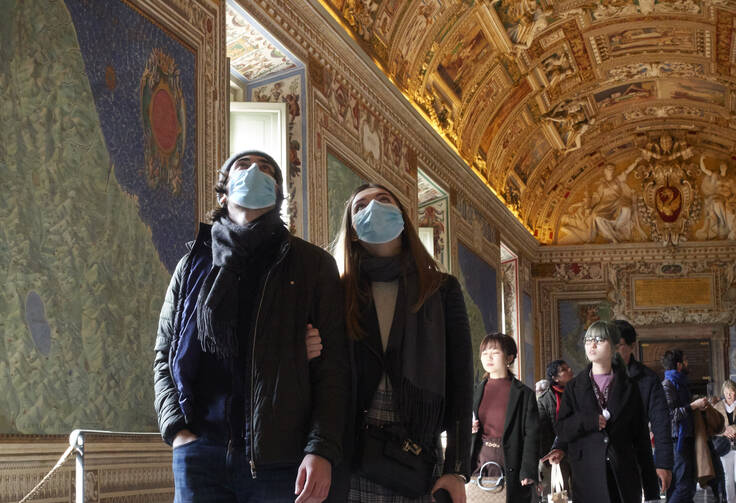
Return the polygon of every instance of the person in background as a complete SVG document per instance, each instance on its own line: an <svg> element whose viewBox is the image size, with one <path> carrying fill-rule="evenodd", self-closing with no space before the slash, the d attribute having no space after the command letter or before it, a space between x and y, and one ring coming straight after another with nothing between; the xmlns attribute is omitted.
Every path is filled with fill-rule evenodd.
<svg viewBox="0 0 736 503"><path fill-rule="evenodd" d="M655 470L645 412L637 386L627 375L622 362L615 352L619 337L618 331L612 323L596 320L587 330L584 337L585 354L590 364L566 385L558 417L557 430L560 441L567 444L567 457L571 465L573 489L576 501L588 503L640 503L642 499L642 480L656 480ZM644 499L659 499L659 489L655 487L644 487ZM559 462L560 456L547 456L551 462Z"/></svg>
<svg viewBox="0 0 736 503"><path fill-rule="evenodd" d="M736 503L736 418L734 412L736 409L736 382L730 379L725 381L722 387L722 391L724 398L713 407L724 416L726 426L724 431L721 435L724 446L723 451L728 451L720 458L724 471L725 481L726 501L729 503Z"/></svg>
<svg viewBox="0 0 736 503"><path fill-rule="evenodd" d="M692 503L696 491L693 411L705 409L708 404L706 398L692 400L687 381L688 369L688 363L682 351L678 349L665 351L661 358L661 362L665 372L665 378L662 384L666 398L670 415L674 457L672 482L667 492L667 502L672 503Z"/></svg>
<svg viewBox="0 0 736 503"><path fill-rule="evenodd" d="M624 363L628 375L638 386L651 431L653 432L655 449L654 454L656 473L662 490L665 494L672 480L673 454L669 411L663 388L656 373L637 360L634 356L637 334L633 326L625 320L613 320L621 337L616 349ZM645 486L649 484L656 484L656 481L644 481Z"/></svg>
<svg viewBox="0 0 736 503"><path fill-rule="evenodd" d="M513 376L509 369L517 357L517 346L512 337L502 333L491 333L484 338L480 346L482 366L486 372L483 380L476 386L473 402L474 421L473 426L472 463L474 476L478 475L480 469L486 462L493 461L504 467L506 480L506 501L510 503L531 502L534 496L533 485L537 480L539 444L539 414L534 392Z"/></svg>
<svg viewBox="0 0 736 503"><path fill-rule="evenodd" d="M547 379L550 384L549 388L538 397L538 405L540 421L539 425L540 453L544 455L550 454L554 450L559 449L564 452L567 448L557 440L557 420L564 390L566 385L574 376L573 371L564 360L554 360L547 365L546 372ZM541 494L547 494L551 491L550 482L550 461L540 462L540 471L542 478L540 486ZM570 481L571 473L568 460L563 457L560 463L565 485L569 498L573 499Z"/></svg>

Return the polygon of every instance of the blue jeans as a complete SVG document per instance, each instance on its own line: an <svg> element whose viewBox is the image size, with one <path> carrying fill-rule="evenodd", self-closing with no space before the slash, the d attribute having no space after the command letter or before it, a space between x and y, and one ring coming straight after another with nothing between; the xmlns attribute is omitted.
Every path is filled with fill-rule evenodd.
<svg viewBox="0 0 736 503"><path fill-rule="evenodd" d="M256 480L251 477L249 463L242 451L231 450L229 457L225 446L211 443L202 437L192 442L174 449L172 465L175 484L175 503L245 503L256 502L279 503L293 503L295 498L294 491L297 467L275 470L263 470L258 472Z"/></svg>
<svg viewBox="0 0 736 503"><path fill-rule="evenodd" d="M694 440L692 437L683 439L683 452L677 452L677 439L673 439L674 459L674 464L672 476L672 482L667 492L667 503L692 503L696 490Z"/></svg>

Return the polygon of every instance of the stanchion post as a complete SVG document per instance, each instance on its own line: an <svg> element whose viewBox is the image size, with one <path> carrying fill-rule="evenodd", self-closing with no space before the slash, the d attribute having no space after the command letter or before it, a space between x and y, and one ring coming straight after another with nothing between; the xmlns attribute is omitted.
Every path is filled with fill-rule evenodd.
<svg viewBox="0 0 736 503"><path fill-rule="evenodd" d="M76 439L76 459L75 482L75 487L76 491L75 498L75 503L84 503L85 493L84 455L84 433L79 432Z"/></svg>

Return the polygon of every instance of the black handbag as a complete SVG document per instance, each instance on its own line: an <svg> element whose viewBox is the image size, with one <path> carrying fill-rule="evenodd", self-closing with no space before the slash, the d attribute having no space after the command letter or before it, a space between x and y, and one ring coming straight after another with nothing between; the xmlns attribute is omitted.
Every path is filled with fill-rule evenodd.
<svg viewBox="0 0 736 503"><path fill-rule="evenodd" d="M429 493L434 481L435 455L423 447L409 439L391 426L364 425L360 430L357 444L356 461L356 472L365 478L390 489L406 497L417 498Z"/></svg>
<svg viewBox="0 0 736 503"><path fill-rule="evenodd" d="M712 441L714 452L720 457L727 455L731 451L732 445L731 441L727 437L723 436L713 436Z"/></svg>

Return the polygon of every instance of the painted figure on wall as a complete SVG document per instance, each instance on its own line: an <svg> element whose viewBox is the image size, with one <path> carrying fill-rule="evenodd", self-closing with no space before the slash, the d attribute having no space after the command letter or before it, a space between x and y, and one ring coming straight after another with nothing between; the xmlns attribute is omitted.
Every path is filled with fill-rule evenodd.
<svg viewBox="0 0 736 503"><path fill-rule="evenodd" d="M595 117L588 117L585 111L583 102L571 100L560 102L560 103L543 116L544 119L554 124L564 145L563 149L563 153L569 153L582 148L582 137L592 126L596 121Z"/></svg>
<svg viewBox="0 0 736 503"><path fill-rule="evenodd" d="M541 65L550 87L554 86L559 82L563 80L567 77L575 73L575 70L568 53L563 51L562 53L556 53L548 57L542 61Z"/></svg>
<svg viewBox="0 0 736 503"><path fill-rule="evenodd" d="M478 28L473 37L473 33L462 35L456 35L459 39L438 66L437 70L441 78L453 91L457 97L462 98L463 90L467 85L480 65L489 60L492 50L482 30Z"/></svg>
<svg viewBox="0 0 736 503"><path fill-rule="evenodd" d="M561 217L561 224L560 229L565 232L558 240L559 244L589 243L594 241L596 236L594 221L595 216L592 210L592 205L590 192L586 190L583 197L582 201L571 204L566 214Z"/></svg>
<svg viewBox="0 0 736 503"><path fill-rule="evenodd" d="M587 192L582 202L571 205L567 215L563 216L561 220L561 230L565 231L566 235L557 240L561 244L569 244L579 242L592 242L599 236L615 243L623 241L630 241L635 235L635 231L643 233L639 227L636 207L635 192L626 184L626 179L640 161L637 159L620 174L615 176L615 166L609 163L603 168L604 178L590 197Z"/></svg>
<svg viewBox="0 0 736 503"><path fill-rule="evenodd" d="M413 52L420 44L429 29L435 21L435 17L441 8L440 3L436 0L424 0L417 8L416 16L412 20L406 32L403 43L399 44L400 51L404 59L410 58Z"/></svg>
<svg viewBox="0 0 736 503"><path fill-rule="evenodd" d="M549 25L548 16L551 13L543 10L538 4L537 0L495 0L496 6L506 26L509 37L518 49L528 49L531 45L536 35L542 31Z"/></svg>
<svg viewBox="0 0 736 503"><path fill-rule="evenodd" d="M714 239L736 239L736 189L734 182L726 179L728 167L725 161L721 163L718 171L708 169L705 165L704 156L700 157L700 169L705 175L702 180L701 188L704 198L704 207L705 219L701 228L696 231L696 237L701 240Z"/></svg>
<svg viewBox="0 0 736 503"><path fill-rule="evenodd" d="M638 163L638 159L626 168L623 172L615 177L615 166L609 163L604 169L604 179L598 187L593 197L596 229L601 236L615 243L621 241L630 240L636 224L635 204L635 195L633 190L627 185L626 180Z"/></svg>

